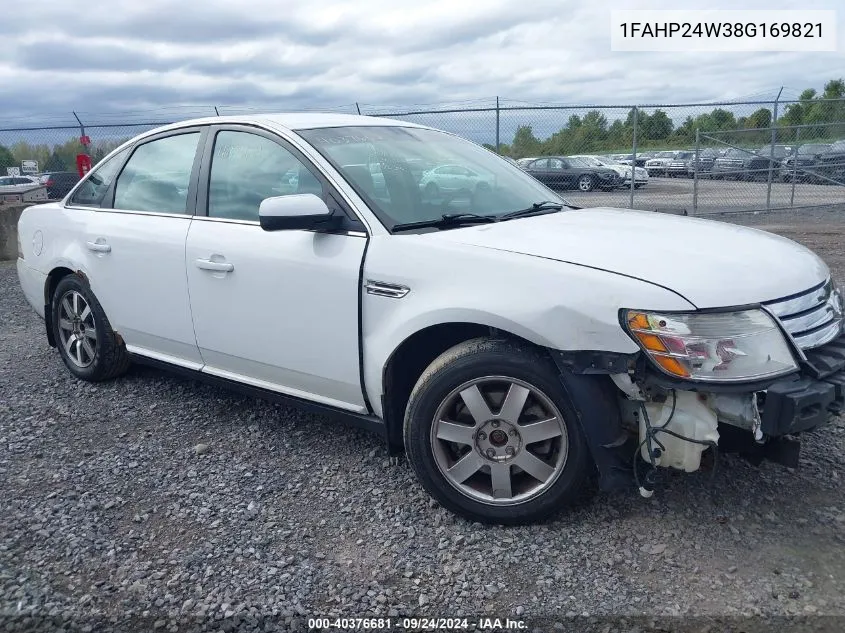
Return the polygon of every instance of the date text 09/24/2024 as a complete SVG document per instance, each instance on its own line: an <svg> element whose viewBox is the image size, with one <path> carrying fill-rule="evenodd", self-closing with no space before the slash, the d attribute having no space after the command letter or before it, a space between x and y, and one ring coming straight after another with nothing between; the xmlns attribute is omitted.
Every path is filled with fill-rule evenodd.
<svg viewBox="0 0 845 633"><path fill-rule="evenodd" d="M489 617L473 618L422 617L380 618L339 618L320 617L308 619L308 631L332 630L349 631L371 630L376 631L393 630L418 631L453 630L477 630L496 631L523 630L527 628L527 624L524 620L518 619Z"/></svg>

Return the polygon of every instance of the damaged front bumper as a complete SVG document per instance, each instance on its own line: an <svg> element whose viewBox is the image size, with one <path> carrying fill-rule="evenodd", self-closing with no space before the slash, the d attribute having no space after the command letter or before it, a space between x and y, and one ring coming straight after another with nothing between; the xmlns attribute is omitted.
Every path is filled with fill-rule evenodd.
<svg viewBox="0 0 845 633"><path fill-rule="evenodd" d="M845 407L845 333L838 338L824 346L805 352L807 359L803 364L801 373L773 383L765 390L762 420L763 434L774 437L810 430L827 422L831 413L841 413Z"/></svg>
<svg viewBox="0 0 845 633"><path fill-rule="evenodd" d="M738 452L754 463L766 459L792 467L797 466L800 449L800 434L824 425L836 414L845 411L845 337L844 333L826 345L805 352L799 371L774 381L721 386L675 381L648 369L641 355L618 355L599 353L553 354L570 395L580 392L591 395L578 401L581 424L599 471L599 485L604 491L631 487L635 467L631 458L638 454L648 467L662 466L692 472L699 469L703 452L712 446L722 452ZM617 388L617 408L605 406L607 393L585 391L605 383L589 380L596 374L610 375Z"/></svg>
<svg viewBox="0 0 845 633"><path fill-rule="evenodd" d="M802 433L820 427L845 408L845 333L828 344L805 352L798 372L766 384L732 385L724 390L703 387L690 390L688 385L667 382L657 375L649 375L643 382L632 414L638 423L643 459L657 466L668 466L692 472L700 467L700 454L710 445L716 444L721 451L742 453L756 462L767 459L793 467L797 466L800 441L796 438ZM663 445L660 426L682 435L684 439L673 437L668 449L654 450L655 444L659 447Z"/></svg>

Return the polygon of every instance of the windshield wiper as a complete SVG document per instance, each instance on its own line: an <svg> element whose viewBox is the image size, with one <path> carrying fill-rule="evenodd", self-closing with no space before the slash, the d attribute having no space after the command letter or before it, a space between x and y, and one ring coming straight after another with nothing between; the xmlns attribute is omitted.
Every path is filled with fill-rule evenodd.
<svg viewBox="0 0 845 633"><path fill-rule="evenodd" d="M440 218L436 219L397 224L392 227L392 232L408 231L420 228L446 228L474 224L489 223L498 221L497 217L470 213L458 213L456 214L443 214Z"/></svg>
<svg viewBox="0 0 845 633"><path fill-rule="evenodd" d="M552 201L543 201L539 202L533 203L531 207L510 212L499 216L500 221L509 219L529 216L537 214L541 214L560 211L565 206L561 203Z"/></svg>

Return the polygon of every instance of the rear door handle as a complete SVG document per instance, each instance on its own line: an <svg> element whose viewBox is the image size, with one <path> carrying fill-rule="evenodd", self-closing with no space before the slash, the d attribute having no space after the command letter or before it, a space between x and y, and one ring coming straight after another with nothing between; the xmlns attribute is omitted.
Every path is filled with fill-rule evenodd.
<svg viewBox="0 0 845 633"><path fill-rule="evenodd" d="M101 253L107 253L111 251L111 246L104 242L97 241L95 242L89 241L85 243L89 251Z"/></svg>
<svg viewBox="0 0 845 633"><path fill-rule="evenodd" d="M197 267L201 269L219 272L232 272L234 269L234 264L227 262L218 262L207 259L198 258L195 261Z"/></svg>

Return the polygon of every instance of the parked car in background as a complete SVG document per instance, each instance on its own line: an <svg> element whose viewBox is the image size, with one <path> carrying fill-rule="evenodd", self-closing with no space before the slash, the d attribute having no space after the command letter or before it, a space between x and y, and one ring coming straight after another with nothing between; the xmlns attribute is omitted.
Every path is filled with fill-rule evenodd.
<svg viewBox="0 0 845 633"><path fill-rule="evenodd" d="M445 193L463 192L474 193L483 189L490 190L494 183L492 174L482 174L466 166L458 164L443 164L423 172L419 185L420 189L432 198Z"/></svg>
<svg viewBox="0 0 845 633"><path fill-rule="evenodd" d="M0 179L0 193L17 193L29 190L36 186L40 185L39 179L31 176L2 176Z"/></svg>
<svg viewBox="0 0 845 633"><path fill-rule="evenodd" d="M817 175L815 179L826 184L832 184L845 185L845 140L839 140L832 144L828 151L820 155L816 164L816 171Z"/></svg>
<svg viewBox="0 0 845 633"><path fill-rule="evenodd" d="M792 147L788 145L766 145L758 150L749 159L745 161L743 167L745 180L768 180L770 168L773 170L773 179L779 178L782 161L784 159L792 153Z"/></svg>
<svg viewBox="0 0 845 633"><path fill-rule="evenodd" d="M523 169L530 163L539 157L524 157L516 160L517 166Z"/></svg>
<svg viewBox="0 0 845 633"><path fill-rule="evenodd" d="M575 158L595 167L603 167L615 170L622 180L621 187L630 187L632 175L632 167L610 158L604 156L590 155L574 155L566 158ZM634 187L639 188L648 183L649 177L647 172L644 168L638 167L633 169L635 177Z"/></svg>
<svg viewBox="0 0 845 633"><path fill-rule="evenodd" d="M142 133L107 155L65 199L26 208L18 221L17 275L28 304L44 319L44 337L74 378L99 383L124 374L133 362L150 364L276 402L298 404L380 434L391 453L404 453L420 484L440 505L473 521L512 524L536 521L579 503L595 488L652 494L658 468L697 472L704 452L745 451L795 467L803 433L828 424L845 403L845 343L842 296L825 262L810 250L779 235L725 223L630 209L572 209L559 194L468 140L409 122L344 114L293 113L277 115L221 116L181 122ZM465 212L449 213L448 202L424 200L406 162L420 157L493 175L490 195L474 196ZM367 177L378 161L390 196L373 198ZM405 470L385 473L378 486L407 486ZM349 464L327 448L318 468L344 468ZM750 486L751 469L733 469L731 486ZM826 459L816 441L808 458ZM52 390L53 375L33 388ZM338 434L327 422L314 433ZM188 439L176 434L169 440L184 446ZM595 176L598 168L583 167L580 173ZM147 385L152 398L160 379Z"/></svg>
<svg viewBox="0 0 845 633"><path fill-rule="evenodd" d="M677 151L661 151L656 153L653 157L645 161L644 165L650 176L666 176L668 173L668 166L675 158L678 153Z"/></svg>
<svg viewBox="0 0 845 633"><path fill-rule="evenodd" d="M671 177L684 177L691 175L690 164L695 156L695 151L677 151L667 166L667 175Z"/></svg>
<svg viewBox="0 0 845 633"><path fill-rule="evenodd" d="M724 155L715 159L711 172L711 177L715 179L728 179L739 180L743 179L745 175L746 165L750 163L754 156L753 152L747 150L731 148L726 151Z"/></svg>
<svg viewBox="0 0 845 633"><path fill-rule="evenodd" d="M801 145L781 161L780 174L781 181L790 182L794 179L798 182L806 182L811 179L820 156L831 149L832 144L828 143L814 143Z"/></svg>
<svg viewBox="0 0 845 633"><path fill-rule="evenodd" d="M604 167L593 166L582 160L576 158L556 157L534 159L525 168L526 172L553 189L576 189L583 192L589 192L596 188L608 190L618 187L622 180L615 170Z"/></svg>
<svg viewBox="0 0 845 633"><path fill-rule="evenodd" d="M644 167L647 160L653 157L655 153L653 152L646 151L641 153L638 152L635 161L633 154L616 155L614 158L623 164L630 165L635 162L637 167Z"/></svg>
<svg viewBox="0 0 845 633"><path fill-rule="evenodd" d="M63 171L59 172L47 172L40 175L40 182L47 187L48 198L53 199L60 199L65 197L80 179L78 172L68 171Z"/></svg>
<svg viewBox="0 0 845 633"><path fill-rule="evenodd" d="M715 161L719 155L719 151L713 148L700 148L698 154L698 159L695 158L695 152L693 152L693 156L688 162L688 175L693 178L697 173L699 178L709 178L711 174Z"/></svg>

